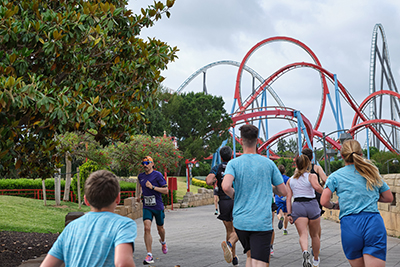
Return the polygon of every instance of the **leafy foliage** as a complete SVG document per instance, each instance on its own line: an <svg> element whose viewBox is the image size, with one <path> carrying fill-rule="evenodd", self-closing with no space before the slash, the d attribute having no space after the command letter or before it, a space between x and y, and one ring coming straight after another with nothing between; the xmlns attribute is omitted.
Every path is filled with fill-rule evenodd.
<svg viewBox="0 0 400 267"><path fill-rule="evenodd" d="M201 160L206 157L215 152L224 140L228 138L229 134L228 130L232 122L228 114L224 108L224 102L222 98L202 93L195 93L191 92L186 94L172 94L168 100L163 104L162 109L163 113L166 117L169 124L169 128L168 132L171 136L175 136L178 141L178 147L183 153L185 159L194 158Z"/></svg>
<svg viewBox="0 0 400 267"><path fill-rule="evenodd" d="M79 167L79 176L80 184L81 196L83 200L84 192L84 186L87 179L92 172L96 171L101 169L99 165L96 162L89 160ZM71 183L72 190L74 191L77 196L78 194L78 190L77 175L75 175L74 178Z"/></svg>
<svg viewBox="0 0 400 267"><path fill-rule="evenodd" d="M135 174L139 173L142 169L141 163L144 156L148 156L152 157L154 162L154 168L162 173L175 170L178 166L178 162L182 158L181 153L174 145L168 137L153 137L141 135L131 136L131 141L127 143L118 142L113 146L109 146L108 149L109 154L112 159L110 167L113 169L121 169L128 168L130 173Z"/></svg>
<svg viewBox="0 0 400 267"><path fill-rule="evenodd" d="M140 15L126 9L127 0L107 0L26 0L16 1L2 0L0 4L0 133L0 173L32 178L44 178L51 177L55 169L60 167L63 151L57 151L58 140L54 136L59 133L78 131L84 133L91 129L96 130L95 140L103 144L113 140L127 140L130 135L144 130L144 126L148 121L143 115L143 110L154 102L154 95L164 78L160 74L176 56L177 48L172 48L164 42L151 38L144 40L138 37L142 28L151 26L165 14L169 18L169 9L174 5L174 0L166 0L166 4L156 2L147 8L142 8Z"/></svg>

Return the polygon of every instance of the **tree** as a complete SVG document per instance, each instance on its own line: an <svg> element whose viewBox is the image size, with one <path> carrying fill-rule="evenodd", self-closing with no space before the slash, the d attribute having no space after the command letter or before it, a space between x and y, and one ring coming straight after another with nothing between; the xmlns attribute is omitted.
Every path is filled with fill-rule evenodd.
<svg viewBox="0 0 400 267"><path fill-rule="evenodd" d="M177 47L172 48L162 41L150 38L146 41L138 37L142 28L151 26L165 14L169 18L169 9L174 5L174 0L166 0L166 4L159 2L141 10L141 14L134 14L126 8L127 0L29 0L13 1L3 0L0 4L0 133L0 174L5 175L11 174L33 178L46 178L52 176L56 168L60 167L64 151L57 150L58 141L54 136L67 132L85 133L90 129L96 130L95 140L104 145L111 140L129 140L129 136L144 130L144 125L147 121L142 111L154 102L154 95L163 78L160 73L176 57Z"/></svg>
<svg viewBox="0 0 400 267"><path fill-rule="evenodd" d="M232 121L228 114L224 108L224 102L222 98L202 93L195 93L191 92L186 94L172 94L168 100L163 105L162 110L169 123L169 128L168 133L177 138L179 150L183 152L184 159L195 158L199 161L215 152L222 142L228 138L229 134L228 130L231 125Z"/></svg>

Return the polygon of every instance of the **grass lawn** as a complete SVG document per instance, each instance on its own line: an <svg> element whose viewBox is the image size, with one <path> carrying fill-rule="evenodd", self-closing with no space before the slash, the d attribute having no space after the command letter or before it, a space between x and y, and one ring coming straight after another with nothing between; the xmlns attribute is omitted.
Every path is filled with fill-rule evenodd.
<svg viewBox="0 0 400 267"><path fill-rule="evenodd" d="M55 201L49 200L47 202L47 206L44 206L43 200L39 200L27 198L10 196L0 195L0 209L1 213L0 218L0 229L4 231L32 232L45 233L60 233L64 228L66 213L74 211L81 211L85 212L90 210L90 208L86 206L82 206L81 210L78 209L78 204L69 202L61 202L61 206L55 207Z"/></svg>
<svg viewBox="0 0 400 267"><path fill-rule="evenodd" d="M186 193L187 192L186 177L182 176L178 176L177 179L177 188L178 186L177 195L177 199L183 199L183 197ZM199 188L201 188L201 187L193 185L190 185L190 192L192 192L195 194L197 193Z"/></svg>

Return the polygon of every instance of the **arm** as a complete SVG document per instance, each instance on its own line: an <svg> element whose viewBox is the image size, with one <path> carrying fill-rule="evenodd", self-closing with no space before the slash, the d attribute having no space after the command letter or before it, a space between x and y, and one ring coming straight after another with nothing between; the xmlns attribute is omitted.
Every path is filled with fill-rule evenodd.
<svg viewBox="0 0 400 267"><path fill-rule="evenodd" d="M61 266L64 262L61 260L49 254L48 253L44 260L40 266L41 267L57 267Z"/></svg>
<svg viewBox="0 0 400 267"><path fill-rule="evenodd" d="M292 199L293 193L290 186L290 180L292 179L289 179L286 184L286 189L287 193L286 198L287 196L286 201L287 211L289 215L291 214L292 210ZM292 225L293 223L293 218L290 216L288 216L289 221Z"/></svg>
<svg viewBox="0 0 400 267"><path fill-rule="evenodd" d="M213 185L217 180L215 174L211 173L206 177L206 181L207 185Z"/></svg>
<svg viewBox="0 0 400 267"><path fill-rule="evenodd" d="M309 174L309 181L314 189L319 193L322 193L323 192L323 188L321 186L318 181L318 178L316 174Z"/></svg>
<svg viewBox="0 0 400 267"><path fill-rule="evenodd" d="M276 186L273 186L273 193L276 195L282 196L286 196L287 194L286 185L283 183Z"/></svg>
<svg viewBox="0 0 400 267"><path fill-rule="evenodd" d="M234 199L234 197L235 191L233 187L232 188L234 177L230 174L226 174L222 182L222 188L225 193L232 199Z"/></svg>
<svg viewBox="0 0 400 267"><path fill-rule="evenodd" d="M325 207L329 209L335 209L339 210L340 209L339 206L338 201L335 203L330 201L332 195L332 191L327 187L323 190L320 200L320 204Z"/></svg>
<svg viewBox="0 0 400 267"><path fill-rule="evenodd" d="M168 189L167 185L161 187L153 186L150 181L147 181L146 183L146 187L153 190L163 194L168 194Z"/></svg>
<svg viewBox="0 0 400 267"><path fill-rule="evenodd" d="M391 203L393 200L393 194L392 194L390 189L385 191L380 194L380 198L377 200L380 202L387 203Z"/></svg>
<svg viewBox="0 0 400 267"><path fill-rule="evenodd" d="M317 169L316 171L323 182L326 183L327 177L321 166L315 165L313 166L318 168Z"/></svg>
<svg viewBox="0 0 400 267"><path fill-rule="evenodd" d="M124 243L117 245L115 249L114 263L116 267L135 267L135 264L133 258L133 248L132 243Z"/></svg>

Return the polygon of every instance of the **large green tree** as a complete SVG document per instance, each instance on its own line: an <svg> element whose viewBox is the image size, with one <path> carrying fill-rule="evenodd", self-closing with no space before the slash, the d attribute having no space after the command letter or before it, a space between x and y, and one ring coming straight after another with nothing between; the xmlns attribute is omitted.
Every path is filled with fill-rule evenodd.
<svg viewBox="0 0 400 267"><path fill-rule="evenodd" d="M201 160L206 157L215 152L222 142L228 138L229 134L228 130L231 125L232 121L228 114L224 108L224 102L222 97L190 92L185 94L172 94L169 99L163 102L162 111L168 122L168 128L167 133L177 138L179 150L182 151L185 159L190 159L194 158Z"/></svg>
<svg viewBox="0 0 400 267"><path fill-rule="evenodd" d="M131 134L142 131L147 120L143 115L143 111L154 101L154 95L163 78L160 73L176 57L177 47L172 48L164 42L151 38L144 40L139 37L142 27L149 27L164 15L168 16L174 0L166 0L142 9L140 14L134 14L126 8L127 0L26 0L16 1L2 0L0 6L0 175L7 175L13 173L20 176L45 178L51 176L55 168L59 166L64 151L57 151L58 140L54 137L59 133L72 132L84 133L93 128L96 132L95 139L103 144L110 140L127 140Z"/></svg>

